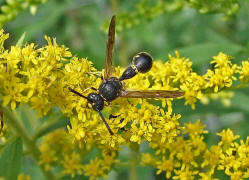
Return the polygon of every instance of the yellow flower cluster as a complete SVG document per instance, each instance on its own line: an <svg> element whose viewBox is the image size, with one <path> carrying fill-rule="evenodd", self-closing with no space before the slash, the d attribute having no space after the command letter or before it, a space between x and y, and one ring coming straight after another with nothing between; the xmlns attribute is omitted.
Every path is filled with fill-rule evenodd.
<svg viewBox="0 0 249 180"><path fill-rule="evenodd" d="M236 64L232 65L231 60L230 62L230 57L222 53L221 52L218 56L214 57L214 60L210 62L212 63L210 64L214 64L214 70L208 70L204 77L208 82L205 87L214 88L214 92L217 93L219 89L221 89L225 87L231 87L232 85L232 81L236 79L234 75L237 71L238 68Z"/></svg>
<svg viewBox="0 0 249 180"><path fill-rule="evenodd" d="M6 0L1 3L0 10L0 27L2 27L5 23L14 19L15 19L18 14L23 10L27 8L30 8L30 11L32 15L36 15L35 14L37 10L37 5L41 3L44 3L48 0L21 0L23 1L15 0Z"/></svg>
<svg viewBox="0 0 249 180"><path fill-rule="evenodd" d="M86 176L90 176L90 180L95 179L99 177L107 177L108 172L110 171L112 166L116 163L118 162L118 160L114 158L116 158L116 153L114 152L110 152L106 153L107 152L103 153L103 159L101 159L97 157L93 160L90 160L89 164L84 165L83 168L84 171Z"/></svg>
<svg viewBox="0 0 249 180"><path fill-rule="evenodd" d="M33 43L26 46L22 48L16 46L12 46L10 50L1 50L3 51L0 55L0 78L1 82L0 86L1 90L1 94L4 96L3 101L3 106L10 104L11 109L15 109L17 104L21 102L29 102L33 108L38 110L38 112L41 116L46 114L50 109L52 102L57 103L55 98L62 94L52 94L54 89L61 85L55 82L64 75L59 70L63 65L63 61L65 61L66 57L70 57L71 55L64 46L59 47L55 41L52 45L51 39L46 37L48 45L40 49L36 49ZM6 35L2 35L2 41L6 39ZM3 34L2 30L0 33Z"/></svg>
<svg viewBox="0 0 249 180"><path fill-rule="evenodd" d="M59 46L53 38L45 37L48 44L38 49L35 44L27 44L23 47L13 46L8 50L3 49L3 42L9 37L0 30L0 103L4 106L9 106L14 110L21 102L29 103L31 107L37 111L40 116L48 114L52 107L59 107L62 113L70 119L70 123L67 127L69 134L62 130L55 131L45 137L40 146L41 155L39 163L49 169L53 166L62 166L64 173L73 175L84 173L92 177L105 176L113 164L118 161L115 158L122 145L138 144L147 141L161 159L148 155L142 158L145 164L151 164L159 169L158 173L165 171L168 178L174 173L174 178L193 177L199 172L200 165L196 158L206 156L210 153L203 140L204 127L199 121L195 124L189 124L184 127L179 125L180 114L174 114L172 108L172 99L162 100L136 99L118 98L109 105L104 108L103 112L114 135L110 135L96 112L88 106L87 100L72 93L68 90L68 86L80 92L91 86L98 87L102 79L95 75L96 70L88 59L73 57L66 46ZM198 75L192 68L192 63L189 59L183 58L176 51L176 58L169 54L169 62L155 61L151 70L145 74L139 74L135 77L125 82L124 87L131 89L159 89L184 91L185 104L194 108L196 102L209 93L214 93L231 87L237 73L244 86L249 80L248 61L244 61L242 66L232 64L229 56L223 53L218 54L210 64L214 64L214 70L209 69L205 75ZM224 137L219 145L209 150L220 148L221 152L218 156L218 163L208 169L201 177L212 176L215 168L224 168L229 176L241 172L243 176L247 176L246 168L248 164L244 161L248 156L243 148L248 148L248 141L237 144L230 140L225 130L225 136L222 132L220 136ZM97 157L84 166L84 153L89 151L96 146L102 153L102 158ZM236 150L235 160L241 163L234 168L235 163L230 165L226 164L226 158L233 156L232 149ZM116 67L114 73L115 77L120 75L124 68ZM182 129L190 138L184 139L180 134ZM209 162L204 161L202 167L210 166ZM106 118L111 114L116 115L118 118ZM154 103L161 103L162 108ZM84 96L92 91L88 90ZM241 153L238 152L241 147Z"/></svg>
<svg viewBox="0 0 249 180"><path fill-rule="evenodd" d="M249 62L247 61L242 61L242 65L240 68L239 66L240 72L239 71L240 75L239 79L244 83L248 83L249 81Z"/></svg>
<svg viewBox="0 0 249 180"><path fill-rule="evenodd" d="M26 175L22 173L20 175L19 173L17 180L31 180L30 176L28 175Z"/></svg>
<svg viewBox="0 0 249 180"><path fill-rule="evenodd" d="M122 11L117 14L118 20L117 27L117 31L121 31L131 28L136 25L141 23L144 19L147 20L152 20L161 15L164 14L175 12L188 8L192 8L198 11L202 14L212 13L214 14L218 13L223 15L223 19L228 19L236 15L240 8L241 4L236 0L226 1L228 0L215 0L211 1L193 0L180 0L174 1L154 0L152 3L148 0L141 0L134 3L133 11L129 10L130 11ZM108 22L106 22L101 29L106 30L108 27Z"/></svg>
<svg viewBox="0 0 249 180"><path fill-rule="evenodd" d="M71 175L73 178L76 174L80 175L84 172L85 176L98 177L102 176L105 177L111 168L111 166L117 161L115 158L117 153L104 150L102 151L103 157L102 159L98 158L90 161L89 164L82 164L85 162L90 149L88 147L72 142L72 138L70 134L60 128L59 130L54 131L46 136L44 138L40 146L41 155L40 159L39 164L44 166L47 171L52 167L56 167L61 166L63 170L63 175Z"/></svg>
<svg viewBox="0 0 249 180"><path fill-rule="evenodd" d="M157 152L153 155L146 153L143 154L141 160L142 165L150 165L157 168L157 174L164 172L167 178L173 177L173 179L200 179L204 180L209 179L215 179L214 176L215 171L220 170L224 170L227 175L231 177L232 180L236 180L245 178L249 178L249 137L247 137L246 141L241 140L240 143L234 142L239 136L234 135L230 129L224 130L220 133L216 134L222 137L218 145L212 145L209 149L204 141L204 134L208 132L204 128L199 119L196 123L190 123L186 124L183 133L187 135L185 138L178 136L174 142L166 142L161 146L155 146L161 143L156 139L149 144Z"/></svg>
<svg viewBox="0 0 249 180"><path fill-rule="evenodd" d="M231 105L231 99L234 95L234 92L230 91L220 91L220 92L207 95L205 95L201 100L200 98L201 103L205 104L205 105L209 104L210 100L215 100L220 99L221 101L225 107L230 107Z"/></svg>

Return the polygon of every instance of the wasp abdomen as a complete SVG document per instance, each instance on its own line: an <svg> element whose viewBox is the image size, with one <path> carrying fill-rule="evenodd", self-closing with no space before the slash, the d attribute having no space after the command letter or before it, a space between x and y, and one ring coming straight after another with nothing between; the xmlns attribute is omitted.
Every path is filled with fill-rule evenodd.
<svg viewBox="0 0 249 180"><path fill-rule="evenodd" d="M151 69L152 65L152 58L149 54L145 52L140 52L142 53L139 53L135 56L133 58L133 63L136 68L138 72L142 73L146 73L147 72Z"/></svg>
<svg viewBox="0 0 249 180"><path fill-rule="evenodd" d="M151 69L152 65L152 58L149 54L145 52L140 52L142 53L139 53L135 56L133 58L132 65L126 68L122 75L119 79L121 81L127 79L129 79L135 76L138 72L142 73L146 73L147 72Z"/></svg>
<svg viewBox="0 0 249 180"><path fill-rule="evenodd" d="M130 67L127 67L125 71L124 71L122 75L119 79L121 81L127 79L129 79L135 76L137 73L135 69L136 68L131 67L133 66L128 66Z"/></svg>

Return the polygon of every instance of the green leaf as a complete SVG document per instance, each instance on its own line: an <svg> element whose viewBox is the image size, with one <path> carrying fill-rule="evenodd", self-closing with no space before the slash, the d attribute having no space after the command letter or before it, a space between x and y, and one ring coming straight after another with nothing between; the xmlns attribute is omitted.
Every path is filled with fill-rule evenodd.
<svg viewBox="0 0 249 180"><path fill-rule="evenodd" d="M197 66L201 66L207 63L211 60L212 60L212 56L214 56L218 55L219 52L222 52L232 56L234 56L243 50L243 47L239 45L230 43L224 43L212 42L209 42L205 43L189 46L179 49L180 55L183 57L191 58L190 59L196 67Z"/></svg>
<svg viewBox="0 0 249 180"><path fill-rule="evenodd" d="M22 158L23 149L22 142L21 138L17 138L16 140L6 146L3 150L0 157L0 177L4 177L7 180L16 180L20 170Z"/></svg>
<svg viewBox="0 0 249 180"><path fill-rule="evenodd" d="M34 130L35 129L40 126L38 119L37 112L35 110L31 109L31 107L24 103L21 103L17 109L16 110L17 116L20 117L21 121L22 121L23 125L28 132L29 134L33 134Z"/></svg>
<svg viewBox="0 0 249 180"><path fill-rule="evenodd" d="M243 113L241 112L232 112L228 113L225 113L220 115L219 120L221 122L223 126L232 126L236 124L240 123L240 122L245 120L244 117Z"/></svg>
<svg viewBox="0 0 249 180"><path fill-rule="evenodd" d="M231 101L232 101L232 102L231 106L235 108L239 109L245 112L249 112L249 108L248 104L249 100L249 96L247 94L240 92L235 92L234 96Z"/></svg>
<svg viewBox="0 0 249 180"><path fill-rule="evenodd" d="M54 121L43 126L39 129L36 132L34 136L34 140L35 139L39 138L55 130L60 128L65 127L71 122L68 121L70 120L63 117L60 117L56 120L58 121Z"/></svg>
<svg viewBox="0 0 249 180"><path fill-rule="evenodd" d="M23 46L23 42L26 35L26 32L24 32L19 39L16 44L17 47L22 47Z"/></svg>

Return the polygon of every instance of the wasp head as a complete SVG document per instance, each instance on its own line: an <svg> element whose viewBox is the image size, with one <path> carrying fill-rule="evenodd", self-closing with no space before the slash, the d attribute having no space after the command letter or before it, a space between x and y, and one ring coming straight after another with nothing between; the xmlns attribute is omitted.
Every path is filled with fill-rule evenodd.
<svg viewBox="0 0 249 180"><path fill-rule="evenodd" d="M93 109L97 111L101 111L104 107L104 100L99 94L95 93L90 93L87 97L87 98Z"/></svg>

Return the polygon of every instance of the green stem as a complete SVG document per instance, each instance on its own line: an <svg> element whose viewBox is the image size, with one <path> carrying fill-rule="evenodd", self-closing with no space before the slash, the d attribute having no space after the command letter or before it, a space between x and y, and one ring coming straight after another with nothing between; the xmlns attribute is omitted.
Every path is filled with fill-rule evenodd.
<svg viewBox="0 0 249 180"><path fill-rule="evenodd" d="M13 137L8 138L8 140L4 142L4 143L0 145L0 150L5 147L10 143L14 141L15 139L16 141L16 137L15 136L11 136Z"/></svg>
<svg viewBox="0 0 249 180"><path fill-rule="evenodd" d="M34 141L33 142L26 130L24 129L22 125L18 119L10 109L6 107L3 107L4 116L6 117L5 120L10 128L13 130L13 134L14 133L21 137L27 149L31 154L35 161L38 162L40 157L41 152L39 150ZM43 166L40 166L41 169L45 177L49 180L53 180L55 179L53 173L49 170L45 170Z"/></svg>
<svg viewBox="0 0 249 180"><path fill-rule="evenodd" d="M131 164L128 162L116 162L115 165L117 167L130 167Z"/></svg>
<svg viewBox="0 0 249 180"><path fill-rule="evenodd" d="M248 82L247 84L240 84L236 86L229 87L227 88L228 87L220 89L219 90L217 93L223 91L227 91L239 89L246 88L248 88L249 86ZM213 89L210 88L208 89L203 90L203 94L213 94L213 92L214 94Z"/></svg>
<svg viewBox="0 0 249 180"><path fill-rule="evenodd" d="M249 87L249 84L239 84L241 85L234 86L227 88L223 89L226 90L234 90L238 89L247 88Z"/></svg>
<svg viewBox="0 0 249 180"><path fill-rule="evenodd" d="M125 39L124 37L119 38L121 39L120 44L120 51L119 55L120 63L121 66L126 67L130 62L130 60L128 56L127 48L126 44Z"/></svg>
<svg viewBox="0 0 249 180"><path fill-rule="evenodd" d="M138 153L134 151L131 151L130 158L131 156L130 160L131 162L130 171L129 175L130 175L129 179L132 180L136 180L138 179L137 174L136 167L137 163Z"/></svg>
<svg viewBox="0 0 249 180"><path fill-rule="evenodd" d="M61 115L62 116L60 116L54 121L46 124L42 126L37 130L36 131L34 134L32 139L34 142L39 138L53 131L54 130L59 129L57 128L66 127L69 123L69 119L65 120L65 117Z"/></svg>
<svg viewBox="0 0 249 180"><path fill-rule="evenodd" d="M118 10L118 1L116 0L110 0L110 4L112 9L114 13L115 15Z"/></svg>

